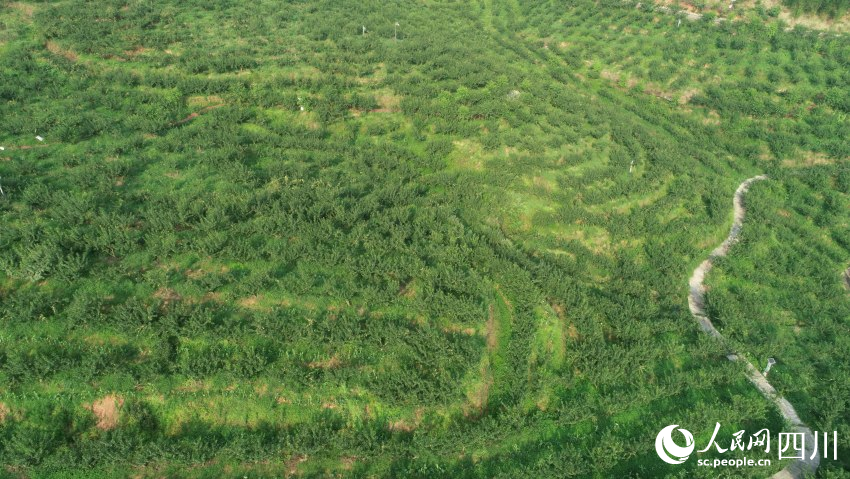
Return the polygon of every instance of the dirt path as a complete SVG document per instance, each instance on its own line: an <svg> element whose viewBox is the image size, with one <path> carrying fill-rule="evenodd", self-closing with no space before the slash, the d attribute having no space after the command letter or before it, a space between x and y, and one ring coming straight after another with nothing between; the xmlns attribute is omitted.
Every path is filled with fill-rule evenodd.
<svg viewBox="0 0 850 479"><path fill-rule="evenodd" d="M775 474L769 479L799 479L816 471L820 461L818 455L811 459L815 443L810 428L803 423L793 407L787 400L780 396L756 367L746 359L739 356L729 345L707 316L704 307L705 288L703 284L705 276L712 269L714 258L725 256L731 247L739 238L745 215L743 197L753 182L768 179L764 174L743 181L736 191L733 200L733 224L727 238L697 267L689 281L689 295L688 299L690 311L704 332L708 333L722 343L727 350L727 358L732 361L743 361L746 367L748 378L763 395L777 406L784 419L793 426L793 432L805 434L805 450L804 459L797 460Z"/></svg>

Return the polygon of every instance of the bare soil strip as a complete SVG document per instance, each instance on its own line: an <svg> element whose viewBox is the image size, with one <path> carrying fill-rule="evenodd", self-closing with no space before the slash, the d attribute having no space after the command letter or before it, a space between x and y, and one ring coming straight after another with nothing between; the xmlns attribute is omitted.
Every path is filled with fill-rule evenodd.
<svg viewBox="0 0 850 479"><path fill-rule="evenodd" d="M188 122L193 120L202 114L217 108L223 107L225 105L224 104L219 104L208 106L203 108L197 112L194 112L189 115L181 120L176 122L171 125L173 126L180 125Z"/></svg>
<svg viewBox="0 0 850 479"><path fill-rule="evenodd" d="M777 393L767 380L752 363L738 355L729 345L707 316L704 307L705 288L703 284L705 276L712 269L714 258L725 256L733 244L738 240L746 213L743 204L743 197L753 182L767 179L766 175L759 175L742 182L734 194L733 205L734 220L728 237L697 267L689 281L689 295L688 299L690 311L699 324L703 331L720 341L728 349L727 358L731 361L742 361L746 366L748 378L762 394L766 398L775 404L784 418L793 428L793 432L805 434L805 452L802 459L798 459L774 475L769 479L799 479L814 473L819 465L820 459L816 453L814 459L809 459L813 453L815 441L811 429L802 422L792 405Z"/></svg>
<svg viewBox="0 0 850 479"><path fill-rule="evenodd" d="M27 150L37 148L43 148L48 147L53 145L49 143L42 143L40 144L28 145L12 146L8 146L4 148L8 151L21 150Z"/></svg>

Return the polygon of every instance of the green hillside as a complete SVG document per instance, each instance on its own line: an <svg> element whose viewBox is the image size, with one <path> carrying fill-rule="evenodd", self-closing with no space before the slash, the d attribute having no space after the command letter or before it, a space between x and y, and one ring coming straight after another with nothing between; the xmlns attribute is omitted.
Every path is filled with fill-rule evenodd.
<svg viewBox="0 0 850 479"><path fill-rule="evenodd" d="M779 355L775 384L814 429L840 431L839 461L823 461L819 477L850 477L850 374L847 363L850 296L840 281L850 256L850 38L753 19L688 21L663 10L616 1L346 2L342 1L64 1L0 5L0 307L0 476L17 477L697 477L715 477L722 470L661 463L653 447L657 432L669 424L686 424L701 449L719 421L723 439L740 430L788 430L776 409L757 392L717 342L701 332L688 310L688 276L729 232L733 192L744 179L766 172L772 179L754 187L744 238L710 276L709 309L717 324L754 363ZM699 454L699 458L771 457L772 467L723 469L724 477L765 477L788 463L755 451Z"/></svg>

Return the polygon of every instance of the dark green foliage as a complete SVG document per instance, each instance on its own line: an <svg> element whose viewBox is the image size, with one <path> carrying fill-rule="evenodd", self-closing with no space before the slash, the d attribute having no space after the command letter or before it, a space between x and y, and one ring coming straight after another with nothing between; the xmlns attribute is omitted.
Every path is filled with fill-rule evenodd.
<svg viewBox="0 0 850 479"><path fill-rule="evenodd" d="M651 446L659 426L675 421L701 432L721 421L728 430L782 429L777 416L714 342L700 334L686 307L686 277L728 229L731 195L741 179L809 155L826 163L847 154L847 42L800 32L771 31L760 24L697 22L672 35L675 18L609 1L392 4L377 2L68 2L38 3L31 18L17 7L0 12L0 132L0 180L6 196L0 197L0 381L0 463L31 476L280 477L292 469L307 477L604 477L697 475L695 463L676 470L659 463ZM836 261L848 240L842 223L850 181L845 165L835 162L796 180L776 174L803 212L837 244L811 258ZM677 89L700 86L688 105L610 75L608 65L646 82ZM847 416L838 394L824 393L817 404L828 424L847 428ZM92 404L112 394L121 400L116 426L104 427ZM716 83L681 66L693 58L696 64L723 62ZM827 335L832 314L844 307L837 296L818 316ZM819 307L811 297L798 307Z"/></svg>
<svg viewBox="0 0 850 479"><path fill-rule="evenodd" d="M775 181L755 187L747 196L747 220L740 246L736 246L735 255L721 261L711 279L711 291L708 297L709 312L727 336L755 361L763 364L767 357L775 357L778 362L770 374L772 384L792 401L800 413L810 418L813 429L845 431L850 411L844 392L850 390L850 373L845 362L835 360L847 354L848 338L844 333L850 323L850 295L844 277L850 255L849 230L846 220L850 199L846 193L837 193L831 186L837 181L835 168L818 167L811 170L775 173ZM840 463L826 462L826 468L847 467L847 443L841 442L839 446ZM838 177L844 176L846 167L838 171Z"/></svg>
<svg viewBox="0 0 850 479"><path fill-rule="evenodd" d="M811 12L835 18L844 15L850 8L850 3L846 0L783 0L783 4L796 11Z"/></svg>

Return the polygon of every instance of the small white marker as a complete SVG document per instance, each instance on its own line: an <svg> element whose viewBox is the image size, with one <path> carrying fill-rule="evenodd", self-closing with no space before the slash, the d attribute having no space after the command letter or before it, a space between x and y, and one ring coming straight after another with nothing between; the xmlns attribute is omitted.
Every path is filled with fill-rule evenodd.
<svg viewBox="0 0 850 479"><path fill-rule="evenodd" d="M766 377L771 368L775 363L776 365L776 361L775 359L771 357L772 358L768 358L767 366L763 372L762 374Z"/></svg>
<svg viewBox="0 0 850 479"><path fill-rule="evenodd" d="M35 138L40 142L43 142L44 140L44 138L40 136L36 136Z"/></svg>
<svg viewBox="0 0 850 479"><path fill-rule="evenodd" d="M5 147L1 146L0 147L0 151L4 151L5 149Z"/></svg>

